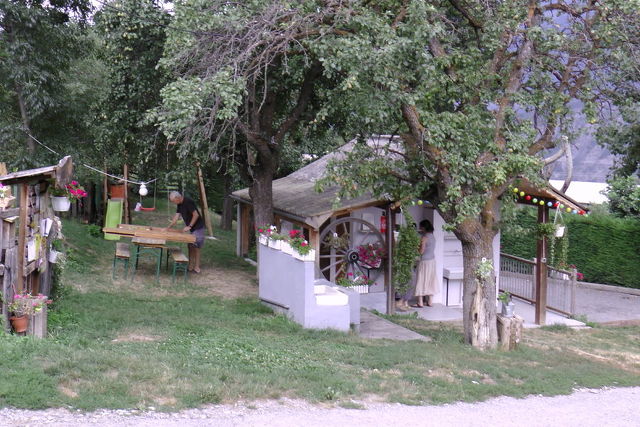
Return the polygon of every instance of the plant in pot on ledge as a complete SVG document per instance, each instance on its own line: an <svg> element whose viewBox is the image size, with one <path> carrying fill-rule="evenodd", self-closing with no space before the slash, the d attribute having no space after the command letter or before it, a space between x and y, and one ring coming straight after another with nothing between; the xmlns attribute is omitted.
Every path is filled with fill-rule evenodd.
<svg viewBox="0 0 640 427"><path fill-rule="evenodd" d="M301 230L291 230L289 233L289 243L293 251L294 258L299 259L303 261L315 261L315 252L304 237L304 235Z"/></svg>
<svg viewBox="0 0 640 427"><path fill-rule="evenodd" d="M63 188L58 187L54 184L51 186L50 191L52 198L52 206L54 211L64 212L70 210L71 203L81 199L87 196L87 193L82 186L81 187L77 181L73 181Z"/></svg>
<svg viewBox="0 0 640 427"><path fill-rule="evenodd" d="M28 293L14 295L13 302L8 306L8 310L14 314L10 318L14 331L17 333L25 332L27 329L30 317L42 311L45 304L51 303L51 300L47 300L47 296L40 294L34 296Z"/></svg>
<svg viewBox="0 0 640 427"><path fill-rule="evenodd" d="M502 292L498 295L498 299L502 304L502 309L501 314L507 317L513 317L514 313L515 304L513 303L511 294L508 292Z"/></svg>

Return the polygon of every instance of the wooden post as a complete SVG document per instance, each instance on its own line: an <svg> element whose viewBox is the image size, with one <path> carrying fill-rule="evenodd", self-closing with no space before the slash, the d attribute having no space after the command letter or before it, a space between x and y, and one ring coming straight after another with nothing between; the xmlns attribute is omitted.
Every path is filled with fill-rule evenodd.
<svg viewBox="0 0 640 427"><path fill-rule="evenodd" d="M123 223L128 224L130 223L129 207L128 198L128 164L125 162L123 170L124 180L125 178L124 187L124 193L123 208L124 214Z"/></svg>
<svg viewBox="0 0 640 427"><path fill-rule="evenodd" d="M196 163L197 171L197 177L199 185L199 191L201 203L201 207L204 215L203 219L209 235L213 237L213 230L209 211L206 193L204 183L203 176L199 162Z"/></svg>
<svg viewBox="0 0 640 427"><path fill-rule="evenodd" d="M546 322L547 296L547 239L546 235L538 236L537 244L536 267L535 277L536 281L536 295L535 318L535 323L539 325L544 325ZM548 223L549 209L546 205L538 207L538 224Z"/></svg>
<svg viewBox="0 0 640 427"><path fill-rule="evenodd" d="M315 250L315 259L314 263L315 265L315 278L321 278L320 267L319 269L320 246L319 231L313 228L309 228L309 243L312 249Z"/></svg>
<svg viewBox="0 0 640 427"><path fill-rule="evenodd" d="M19 222L18 245L18 252L16 270L17 287L16 291L20 294L24 292L24 272L25 260L26 238L26 232L28 225L27 223L29 199L28 194L28 185L25 183L20 184L20 205Z"/></svg>
<svg viewBox="0 0 640 427"><path fill-rule="evenodd" d="M500 347L503 350L514 350L521 339L522 336L523 320L520 316L506 317L499 313L497 315L497 328Z"/></svg>
<svg viewBox="0 0 640 427"><path fill-rule="evenodd" d="M395 289L393 285L392 263L393 257L393 249L394 245L393 238L393 232L395 225L395 216L392 212L390 203L385 206L386 221L387 219L387 226L385 234L386 250L387 253L386 264L384 279L385 283L385 288L387 291L387 314L395 314Z"/></svg>
<svg viewBox="0 0 640 427"><path fill-rule="evenodd" d="M241 215L239 219L238 227L241 228L240 235L241 233L241 241L240 248L241 256L247 256L249 249L249 236L252 229L253 229L252 224L250 224L250 211L251 207L245 203L241 203Z"/></svg>

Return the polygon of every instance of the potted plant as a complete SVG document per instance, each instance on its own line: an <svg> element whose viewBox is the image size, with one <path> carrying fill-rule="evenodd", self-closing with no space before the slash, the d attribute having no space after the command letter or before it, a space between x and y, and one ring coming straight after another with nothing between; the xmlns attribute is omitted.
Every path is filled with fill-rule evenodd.
<svg viewBox="0 0 640 427"><path fill-rule="evenodd" d="M507 317L513 317L514 313L515 304L513 303L511 294L508 292L502 292L498 295L498 299L502 304L502 309L501 314Z"/></svg>
<svg viewBox="0 0 640 427"><path fill-rule="evenodd" d="M264 245L268 245L268 241L270 236L277 231L275 226L273 225L263 225L265 226L260 226L256 228L257 235L258 237L258 241L259 243Z"/></svg>
<svg viewBox="0 0 640 427"><path fill-rule="evenodd" d="M355 275L351 272L347 273L347 274L336 279L336 284L343 287L351 288L361 286L368 286L372 284L370 279L363 274L359 275Z"/></svg>
<svg viewBox="0 0 640 427"><path fill-rule="evenodd" d="M315 251L311 247L305 238L301 230L291 230L289 233L289 243L293 250L293 254L294 258L299 259L303 261L315 261Z"/></svg>
<svg viewBox="0 0 640 427"><path fill-rule="evenodd" d="M71 203L81 199L87 196L87 194L83 187L81 187L77 181L72 181L71 183L62 188L52 184L50 192L52 196L52 206L54 211L64 212L70 210Z"/></svg>
<svg viewBox="0 0 640 427"><path fill-rule="evenodd" d="M26 331L29 323L29 317L42 311L45 305L51 303L51 300L47 300L47 296L40 294L34 296L28 293L14 295L12 303L8 305L8 310L14 315L10 318L14 331L18 333Z"/></svg>
<svg viewBox="0 0 640 427"><path fill-rule="evenodd" d="M380 267L382 260L386 255L386 251L382 246L377 243L368 243L368 244L357 246L360 263L366 268L369 269L376 269Z"/></svg>

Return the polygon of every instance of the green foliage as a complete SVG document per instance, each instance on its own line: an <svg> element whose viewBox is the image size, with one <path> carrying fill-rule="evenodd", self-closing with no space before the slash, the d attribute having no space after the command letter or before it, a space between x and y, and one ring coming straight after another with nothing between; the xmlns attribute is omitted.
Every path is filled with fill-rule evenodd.
<svg viewBox="0 0 640 427"><path fill-rule="evenodd" d="M584 273L584 281L599 283L611 284L629 287L640 288L640 272L637 267L640 263L640 222L634 219L623 219L605 215L592 214L587 217L569 215L565 217L567 231L571 237L568 250L567 264L575 265L580 273ZM506 231L502 235L502 252L530 259L535 257L536 249L535 233L519 234ZM535 230L536 219L534 210L528 209L522 209L517 217L517 221L531 230ZM565 238L556 240L561 242Z"/></svg>
<svg viewBox="0 0 640 427"><path fill-rule="evenodd" d="M406 223L400 227L398 239L393 256L393 272L394 284L396 291L402 294L406 293L411 283L413 269L415 265L416 259L419 254L420 241L420 237L417 231L415 222L407 209L403 209L403 213L405 217Z"/></svg>
<svg viewBox="0 0 640 427"><path fill-rule="evenodd" d="M125 162L135 165L136 172L141 175L150 174L155 177L155 172L146 172L156 168L159 160L158 154L163 150L165 142L157 133L153 126L145 122L146 112L160 104L160 90L167 81L166 74L157 65L162 55L165 38L165 26L169 21L169 15L153 0L118 0L113 3L113 8L106 6L96 18L97 26L103 45L101 51L105 61L108 65L109 89L98 108L97 115L99 128L97 149L110 167L120 169Z"/></svg>
<svg viewBox="0 0 640 427"><path fill-rule="evenodd" d="M0 145L4 153L3 160L16 167L27 168L42 165L49 154L42 150L36 150L36 143L28 138L22 130L27 130L40 136L58 135L61 123L54 123L59 114L66 110L65 84L73 61L85 51L81 34L83 23L92 4L87 0L61 0L52 2L0 0L0 112Z"/></svg>
<svg viewBox="0 0 640 427"><path fill-rule="evenodd" d="M612 213L620 217L627 217L640 219L640 187L638 181L635 177L630 176L628 177L620 177L610 180L606 195L609 199L609 207Z"/></svg>

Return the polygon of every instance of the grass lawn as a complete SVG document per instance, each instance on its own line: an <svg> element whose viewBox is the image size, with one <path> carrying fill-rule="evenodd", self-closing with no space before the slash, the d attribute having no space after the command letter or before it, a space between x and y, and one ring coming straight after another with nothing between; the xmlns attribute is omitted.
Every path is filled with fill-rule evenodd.
<svg viewBox="0 0 640 427"><path fill-rule="evenodd" d="M568 393L577 387L625 386L640 385L640 326L597 328L585 332L560 329L525 331L526 339L517 351L507 353L495 351L481 352L462 344L462 335L455 326L424 321L408 316L391 316L392 320L433 338L433 342L398 342L360 339L357 335L304 329L259 304L254 268L234 257L235 233L216 231L217 241L207 241L203 257L203 274L172 287L165 272L159 285L152 282L152 267L147 264L134 283L120 279L111 281L111 265L114 243L89 235L89 228L74 221L64 221L69 257L63 277L66 289L49 314L50 338L42 340L0 334L0 406L35 408L67 406L89 410L100 408L154 408L173 410L205 404L287 396L357 408L363 403L378 400L414 404L480 400L499 395L517 396ZM137 213L136 222L166 224L167 212Z"/></svg>

